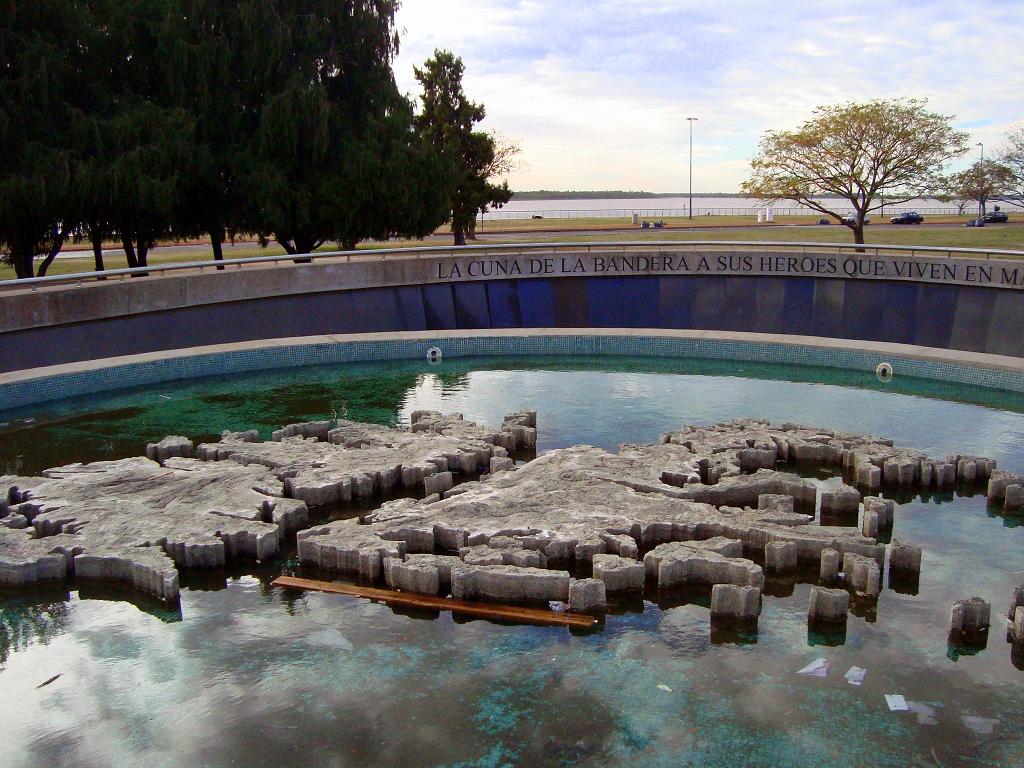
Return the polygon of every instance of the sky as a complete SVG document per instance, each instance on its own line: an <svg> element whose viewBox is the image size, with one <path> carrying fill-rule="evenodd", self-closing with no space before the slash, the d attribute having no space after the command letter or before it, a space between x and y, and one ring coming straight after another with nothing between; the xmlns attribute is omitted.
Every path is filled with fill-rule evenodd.
<svg viewBox="0 0 1024 768"><path fill-rule="evenodd" d="M819 105L892 97L927 98L930 109L955 116L954 124L984 144L987 156L997 149L1008 128L1024 119L1024 0L965 0L961 2L790 2L623 0L403 0L397 19L402 47L394 68L400 88L412 97L420 92L412 70L437 48L447 48L464 60L467 96L486 105L487 117L482 127L510 138L522 146L521 167L508 178L513 189L686 191L688 184L688 118L693 115L693 191L730 193L739 189L763 131L796 128Z"/></svg>

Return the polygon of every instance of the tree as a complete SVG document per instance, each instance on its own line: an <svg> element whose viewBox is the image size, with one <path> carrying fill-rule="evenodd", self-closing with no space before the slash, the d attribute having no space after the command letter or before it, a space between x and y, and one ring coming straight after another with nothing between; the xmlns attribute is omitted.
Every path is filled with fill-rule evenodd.
<svg viewBox="0 0 1024 768"><path fill-rule="evenodd" d="M965 211L972 201L969 199L963 199L945 189L945 184L944 189L935 193L934 197L941 202L954 205L956 207L958 215L963 215Z"/></svg>
<svg viewBox="0 0 1024 768"><path fill-rule="evenodd" d="M1002 163L994 160L979 160L963 171L949 175L944 181L944 188L948 196L964 201L973 201L978 203L980 211L983 215L988 200L999 197L1004 192L1011 187L1013 175L1011 169Z"/></svg>
<svg viewBox="0 0 1024 768"><path fill-rule="evenodd" d="M13 265L18 278L34 277L36 256L44 255L39 274L44 274L70 233L66 214L71 186L73 159L66 143L69 124L67 93L74 90L71 82L76 52L77 3L66 0L40 0L31 2L8 2L0 4L0 148L0 241L8 248L3 260Z"/></svg>
<svg viewBox="0 0 1024 768"><path fill-rule="evenodd" d="M1009 178L1000 200L1019 207L1024 207L1024 123L1009 132L1007 139L1007 144L1000 155L1000 161L1009 170Z"/></svg>
<svg viewBox="0 0 1024 768"><path fill-rule="evenodd" d="M95 122L97 137L95 192L89 197L93 204L110 213L114 229L121 240L129 267L146 267L149 251L159 239L170 237L186 229L175 214L181 208L186 176L195 146L195 117L171 100L160 45L167 16L180 12L180 0L93 0L99 5L102 1L111 17L98 19L98 37L93 76L99 81L95 97L89 102L87 115Z"/></svg>
<svg viewBox="0 0 1024 768"><path fill-rule="evenodd" d="M174 216L178 233L187 237L209 236L215 261L222 261L224 239L234 237L237 214L237 178L247 145L252 140L255 124L251 93L246 88L245 67L247 58L260 55L259 47L244 50L240 42L240 14L247 6L235 0L179 0L179 12L167 14L160 22L158 57L166 90L166 103L190 115L195 132L182 175L183 187Z"/></svg>
<svg viewBox="0 0 1024 768"><path fill-rule="evenodd" d="M842 222L845 213L821 195L835 196L851 204L854 214L849 224L857 244L864 244L864 219L884 204L897 205L939 188L941 170L949 160L967 151L968 135L951 127L952 117L928 111L924 100L898 99L817 107L812 118L794 131L769 131L761 140L758 154L752 161L752 177L741 186L744 194L771 200L791 199Z"/></svg>
<svg viewBox="0 0 1024 768"><path fill-rule="evenodd" d="M451 165L452 173L448 191L452 202L449 216L455 245L466 245L466 235L474 226L478 212L485 212L491 206L501 206L512 197L507 183L493 184L489 180L496 172L496 143L493 136L483 131L473 131L474 126L482 121L486 114L484 106L467 100L462 83L464 63L449 51L435 51L433 58L427 60L422 67L413 70L423 89L421 111L416 117L417 128Z"/></svg>
<svg viewBox="0 0 1024 768"><path fill-rule="evenodd" d="M103 270L103 240L119 237L130 267L147 266L148 252L159 238L209 234L219 261L222 241L238 232L257 233L264 243L275 238L293 255L308 252L331 240L352 248L364 238L424 237L446 220L452 207L448 194L451 165L413 125L414 105L397 90L391 66L398 42L393 26L397 0L21 0L0 3L0 240L19 277L32 277L37 257L44 256L37 273L43 275L68 237L91 241L97 270Z"/></svg>
<svg viewBox="0 0 1024 768"><path fill-rule="evenodd" d="M240 179L241 199L247 201L244 227L260 235L262 243L274 239L290 254L308 254L331 240L351 249L364 238L386 239L395 235L423 237L443 222L446 205L435 179L444 178L445 164L412 129L412 106L398 91L390 64L399 44L394 29L395 0L248 0L242 15L239 45L251 52L243 66L256 102L256 123L244 179Z"/></svg>
<svg viewBox="0 0 1024 768"><path fill-rule="evenodd" d="M521 159L522 149L516 142L492 131L491 136L494 146L494 157L492 161L483 171L484 178L488 180L500 178L504 178L521 167L522 163ZM467 237L472 240L476 240L476 229L477 219L474 215ZM480 208L480 215L486 214L493 201L487 200ZM506 200L493 205L500 209Z"/></svg>

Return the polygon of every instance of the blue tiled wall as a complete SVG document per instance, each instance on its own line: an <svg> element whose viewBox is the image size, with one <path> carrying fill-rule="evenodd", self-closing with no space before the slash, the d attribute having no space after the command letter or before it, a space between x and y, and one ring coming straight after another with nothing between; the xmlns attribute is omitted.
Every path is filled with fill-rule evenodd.
<svg viewBox="0 0 1024 768"><path fill-rule="evenodd" d="M413 341L359 342L328 344L312 344L190 356L145 363L116 366L95 371L56 376L0 387L0 410L79 395L195 377L308 365L398 359L425 359L427 348L439 346L446 357L513 355L605 355L647 357L671 357L775 363L873 371L882 360L877 354L821 347L714 340L679 339L659 337L588 336L490 337L446 338L440 333L436 338ZM884 359L894 366L895 375L944 381L1024 393L1024 374L888 356Z"/></svg>
<svg viewBox="0 0 1024 768"><path fill-rule="evenodd" d="M52 326L0 334L0 372L132 354L274 338L373 332L470 330L496 328L656 328L758 332L893 342L1024 357L1024 291L876 281L790 277L730 277L658 276L534 278L300 294L182 308L62 326Z"/></svg>

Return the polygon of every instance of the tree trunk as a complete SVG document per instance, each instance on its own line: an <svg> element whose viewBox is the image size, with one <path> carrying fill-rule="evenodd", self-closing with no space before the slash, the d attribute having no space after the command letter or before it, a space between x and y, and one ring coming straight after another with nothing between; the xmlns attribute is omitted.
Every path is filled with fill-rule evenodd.
<svg viewBox="0 0 1024 768"><path fill-rule="evenodd" d="M36 276L44 277L49 267L53 262L63 246L64 238L63 232L54 236L54 240L47 255L41 264Z"/></svg>
<svg viewBox="0 0 1024 768"><path fill-rule="evenodd" d="M136 268L139 266L133 241L130 235L122 234L122 245L125 252L128 268Z"/></svg>
<svg viewBox="0 0 1024 768"><path fill-rule="evenodd" d="M148 251L151 245L140 238L137 243L137 257L139 266L142 267L148 266Z"/></svg>
<svg viewBox="0 0 1024 768"><path fill-rule="evenodd" d="M102 247L103 243L103 232L101 227L97 225L90 225L89 230L90 239L94 258L95 271L100 272L105 270Z"/></svg>
<svg viewBox="0 0 1024 768"><path fill-rule="evenodd" d="M466 238L465 231L460 228L453 227L454 243L455 246L466 246Z"/></svg>
<svg viewBox="0 0 1024 768"><path fill-rule="evenodd" d="M223 244L225 237L224 228L218 224L210 227L211 244L213 255L215 261L223 261ZM226 268L218 265L217 269L222 270Z"/></svg>
<svg viewBox="0 0 1024 768"><path fill-rule="evenodd" d="M11 243L10 258L12 262L18 279L31 278L34 276L33 263L34 251L31 245L27 245L23 243Z"/></svg>
<svg viewBox="0 0 1024 768"><path fill-rule="evenodd" d="M304 255L312 253L317 248L317 243L315 239L302 238L296 237L294 240L294 255ZM298 258L293 260L295 264L302 263L309 263L313 260L310 258Z"/></svg>
<svg viewBox="0 0 1024 768"><path fill-rule="evenodd" d="M475 217L470 224L469 229L466 236L468 240L476 241L477 239L476 233L477 221Z"/></svg>
<svg viewBox="0 0 1024 768"><path fill-rule="evenodd" d="M862 245L865 243L864 234L864 224L859 222L853 226L854 240L855 244ZM866 251L862 248L857 248L855 252L862 253Z"/></svg>

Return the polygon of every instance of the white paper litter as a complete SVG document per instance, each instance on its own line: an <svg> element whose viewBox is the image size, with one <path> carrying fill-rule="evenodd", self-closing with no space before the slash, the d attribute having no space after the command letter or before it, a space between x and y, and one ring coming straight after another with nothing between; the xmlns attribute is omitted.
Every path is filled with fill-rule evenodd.
<svg viewBox="0 0 1024 768"><path fill-rule="evenodd" d="M844 676L850 685L859 686L863 683L867 670L856 666L851 666L851 667Z"/></svg>
<svg viewBox="0 0 1024 768"><path fill-rule="evenodd" d="M903 695L895 694L886 694L885 699L890 711L909 711L909 708Z"/></svg>
<svg viewBox="0 0 1024 768"><path fill-rule="evenodd" d="M825 658L819 658L798 671L797 674L807 675L824 678L827 674L830 664Z"/></svg>
<svg viewBox="0 0 1024 768"><path fill-rule="evenodd" d="M659 689L666 692L672 692L672 689L668 686L664 684L658 684L657 687Z"/></svg>
<svg viewBox="0 0 1024 768"><path fill-rule="evenodd" d="M935 717L936 710L923 702L907 701L908 709L917 715L917 723L921 725L938 725L940 721Z"/></svg>
<svg viewBox="0 0 1024 768"><path fill-rule="evenodd" d="M962 720L967 728L973 732L982 735L986 735L991 734L998 723L998 720L972 716L962 716Z"/></svg>

